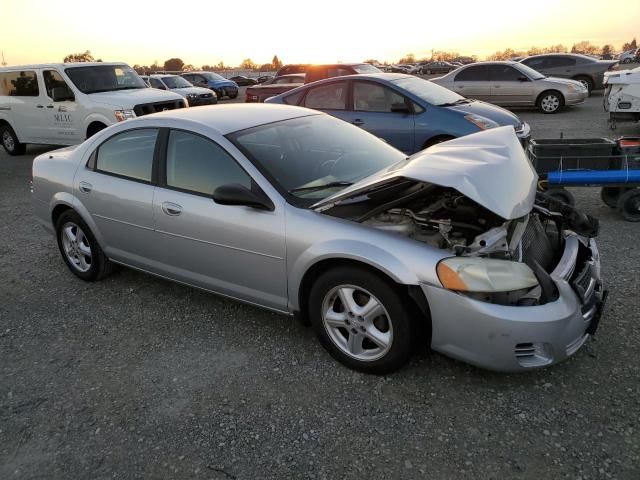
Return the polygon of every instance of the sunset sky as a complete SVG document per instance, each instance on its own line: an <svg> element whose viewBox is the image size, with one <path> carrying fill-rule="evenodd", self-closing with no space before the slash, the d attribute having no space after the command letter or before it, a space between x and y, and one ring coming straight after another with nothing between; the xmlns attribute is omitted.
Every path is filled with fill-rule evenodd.
<svg viewBox="0 0 640 480"><path fill-rule="evenodd" d="M284 63L356 61L372 58L394 62L407 53L413 53L418 57L428 56L431 50L455 50L462 54L484 56L507 47L518 49L562 43L570 48L573 43L586 39L596 44L612 43L617 48L640 33L640 0L542 0L530 1L496 0L489 2L458 0L451 2L420 0L377 1L343 0L306 1L302 0L208 2L112 0L108 2L31 0L0 0L0 47L9 65L29 63L60 62L66 54L90 50L97 59L147 65L176 56L195 66L223 62L234 66L249 56L256 63L269 63L275 53Z"/></svg>

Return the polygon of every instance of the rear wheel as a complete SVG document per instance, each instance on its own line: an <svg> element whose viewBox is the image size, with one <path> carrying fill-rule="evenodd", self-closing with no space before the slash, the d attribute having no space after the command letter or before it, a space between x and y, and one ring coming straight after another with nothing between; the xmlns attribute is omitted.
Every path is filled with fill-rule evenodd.
<svg viewBox="0 0 640 480"><path fill-rule="evenodd" d="M311 289L309 301L309 314L312 325L321 343L333 357L348 367L363 372L377 374L385 374L398 369L408 361L412 353L416 331L409 300L399 291L396 285L369 271L353 267L339 267L328 271L319 276Z"/></svg>
<svg viewBox="0 0 640 480"><path fill-rule="evenodd" d="M553 187L555 188L550 188L545 192L547 196L555 199L572 206L575 205L575 199L572 193L566 189L561 187Z"/></svg>
<svg viewBox="0 0 640 480"><path fill-rule="evenodd" d="M622 194L618 200L618 208L625 220L633 222L640 222L640 189L635 188Z"/></svg>
<svg viewBox="0 0 640 480"><path fill-rule="evenodd" d="M542 113L548 114L552 114L558 112L564 104L564 100L563 96L559 92L553 91L544 92L539 96L537 104L539 109Z"/></svg>
<svg viewBox="0 0 640 480"><path fill-rule="evenodd" d="M64 261L73 274L86 281L95 281L105 277L111 272L113 265L105 255L91 231L79 214L72 210L68 210L61 214L56 223L57 242Z"/></svg>
<svg viewBox="0 0 640 480"><path fill-rule="evenodd" d="M9 155L15 156L24 154L26 150L26 145L19 142L17 136L11 126L5 124L5 125L0 126L0 139L5 150Z"/></svg>
<svg viewBox="0 0 640 480"><path fill-rule="evenodd" d="M579 81L582 85L586 87L590 94L594 87L594 84L591 78L584 76L573 77L574 80Z"/></svg>

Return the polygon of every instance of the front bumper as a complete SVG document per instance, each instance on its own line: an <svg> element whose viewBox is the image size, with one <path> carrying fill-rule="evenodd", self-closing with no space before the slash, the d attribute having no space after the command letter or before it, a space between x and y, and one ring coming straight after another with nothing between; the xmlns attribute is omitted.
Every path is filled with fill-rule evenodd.
<svg viewBox="0 0 640 480"><path fill-rule="evenodd" d="M559 294L558 300L539 306L506 306L482 302L442 288L425 284L421 285L431 311L432 331L432 348L446 355L480 367L498 371L519 371L548 366L562 361L575 353L595 331L606 297L600 277L600 262L596 244L592 239L589 244L592 252L591 260L583 265L576 265L580 240L574 235L567 237L563 257L551 276L557 287Z"/></svg>
<svg viewBox="0 0 640 480"><path fill-rule="evenodd" d="M585 102L588 96L588 92L586 90L583 92L569 93L565 95L565 106L573 106L581 104Z"/></svg>

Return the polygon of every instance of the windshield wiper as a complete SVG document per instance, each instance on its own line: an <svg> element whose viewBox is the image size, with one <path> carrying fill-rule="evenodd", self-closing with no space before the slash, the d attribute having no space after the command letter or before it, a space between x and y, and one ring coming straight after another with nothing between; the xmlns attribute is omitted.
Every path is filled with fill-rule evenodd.
<svg viewBox="0 0 640 480"><path fill-rule="evenodd" d="M454 102L452 102L440 104L437 106L451 106L469 103L471 102L471 100L466 98L462 98L458 100L457 100Z"/></svg>
<svg viewBox="0 0 640 480"><path fill-rule="evenodd" d="M291 193L304 192L308 192L325 189L337 187L347 187L353 185L353 182L343 181L334 181L336 182L331 182L324 184L312 186L300 187L292 189L287 192Z"/></svg>

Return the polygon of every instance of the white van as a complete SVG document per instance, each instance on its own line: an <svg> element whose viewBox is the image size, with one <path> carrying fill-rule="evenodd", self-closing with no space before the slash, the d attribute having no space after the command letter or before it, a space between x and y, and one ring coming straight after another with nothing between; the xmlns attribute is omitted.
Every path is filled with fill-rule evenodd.
<svg viewBox="0 0 640 480"><path fill-rule="evenodd" d="M105 127L120 121L155 112L187 107L187 102L180 94L149 88L133 69L124 63L110 63L85 63L45 64L0 68L0 141L7 152L12 155L24 154L26 144L70 145L80 143Z"/></svg>

